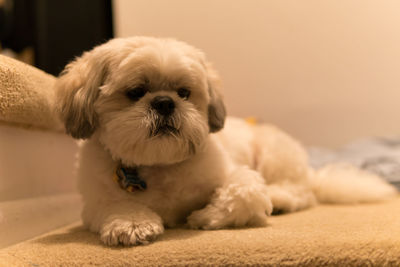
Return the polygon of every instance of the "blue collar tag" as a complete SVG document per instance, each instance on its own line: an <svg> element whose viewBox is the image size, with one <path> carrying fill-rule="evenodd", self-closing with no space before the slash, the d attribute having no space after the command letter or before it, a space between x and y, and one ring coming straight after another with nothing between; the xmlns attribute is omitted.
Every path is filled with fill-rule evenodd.
<svg viewBox="0 0 400 267"><path fill-rule="evenodd" d="M119 165L116 170L113 179L118 183L121 188L122 189L128 192L132 193L136 191L142 191L146 190L147 186L146 182L140 178L138 173L137 168L124 167L121 165Z"/></svg>

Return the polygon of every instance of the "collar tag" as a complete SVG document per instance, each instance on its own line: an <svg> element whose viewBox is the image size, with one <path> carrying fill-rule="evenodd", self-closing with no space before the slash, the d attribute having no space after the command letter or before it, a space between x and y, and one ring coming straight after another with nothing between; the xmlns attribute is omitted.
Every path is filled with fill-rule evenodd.
<svg viewBox="0 0 400 267"><path fill-rule="evenodd" d="M122 189L128 192L132 193L136 191L142 191L146 190L147 186L146 182L140 178L137 169L138 168L134 168L124 167L121 165L119 165L116 170L113 179L118 183L121 188Z"/></svg>

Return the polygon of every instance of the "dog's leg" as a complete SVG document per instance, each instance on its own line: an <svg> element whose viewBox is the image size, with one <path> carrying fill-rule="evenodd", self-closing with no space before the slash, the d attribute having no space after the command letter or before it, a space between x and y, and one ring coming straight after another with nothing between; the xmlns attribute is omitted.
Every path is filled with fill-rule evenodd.
<svg viewBox="0 0 400 267"><path fill-rule="evenodd" d="M83 213L83 218L84 222L92 231L99 232L102 240L106 245L116 245L120 244L129 245L133 245L146 244L153 240L164 231L162 220L159 216L148 208L142 205L135 203L123 201L104 204L90 205L85 206Z"/></svg>
<svg viewBox="0 0 400 267"><path fill-rule="evenodd" d="M254 132L254 163L253 168L259 172L264 178L268 188L268 192L274 208L273 213L292 212L307 208L316 204L316 200L311 187L310 178L312 174L308 162L308 156L302 145L285 133L272 126L266 125L260 125L253 128Z"/></svg>
<svg viewBox="0 0 400 267"><path fill-rule="evenodd" d="M212 229L218 229L228 227L257 226L262 226L266 225L267 215L271 214L272 210L272 205L267 192L267 188L263 179L258 172L251 170L246 167L239 167L234 170L224 185L216 190L209 204L205 208L193 212L188 218L188 223L191 228Z"/></svg>
<svg viewBox="0 0 400 267"><path fill-rule="evenodd" d="M317 202L314 194L311 189L308 185L297 184L293 183L288 183L284 184L274 184L268 185L268 193L270 197L273 204L273 214L278 214L297 211L316 205Z"/></svg>

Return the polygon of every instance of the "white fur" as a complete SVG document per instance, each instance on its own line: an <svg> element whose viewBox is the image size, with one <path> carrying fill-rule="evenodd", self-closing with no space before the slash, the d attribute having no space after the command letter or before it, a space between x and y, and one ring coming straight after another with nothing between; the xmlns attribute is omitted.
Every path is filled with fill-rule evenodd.
<svg viewBox="0 0 400 267"><path fill-rule="evenodd" d="M208 134L221 128L225 114L216 73L200 51L184 43L169 39L136 37L124 39L115 39L88 52L67 66L57 85L58 110L65 122L67 131L77 138L90 138L82 144L79 159L79 185L85 205L82 215L84 223L91 230L100 233L101 239L106 245L132 245L148 243L163 232L164 226L169 227L186 224L192 228L217 229L228 227L266 226L267 217L273 212L290 212L313 206L319 201L334 203L354 203L382 200L394 195L396 191L381 180L363 172L339 168L316 172L309 168L305 151L299 143L273 126L263 125L253 126L239 119L229 118L223 130L215 134ZM128 166L138 166L140 177L147 182L147 189L142 192L127 193L112 179L119 162ZM167 121L151 108L151 101L157 96L168 96L174 101L176 109ZM126 91L145 83L149 91L136 102L126 98ZM161 121L177 129L177 133L152 137L151 132ZM191 94L187 100L180 98L176 90L181 87L190 88Z"/></svg>
<svg viewBox="0 0 400 267"><path fill-rule="evenodd" d="M389 185L379 177L373 174L356 168L350 165L342 164L335 164L333 165L329 165L317 171L313 177L313 189L319 201L325 203L350 204L373 202L375 202L392 197L396 192L395 188Z"/></svg>

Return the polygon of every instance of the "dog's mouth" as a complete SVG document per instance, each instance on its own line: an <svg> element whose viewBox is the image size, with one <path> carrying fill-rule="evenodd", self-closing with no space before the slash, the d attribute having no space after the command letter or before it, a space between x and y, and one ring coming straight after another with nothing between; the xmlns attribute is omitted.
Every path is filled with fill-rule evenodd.
<svg viewBox="0 0 400 267"><path fill-rule="evenodd" d="M167 136L176 136L179 134L179 130L173 126L167 123L163 122L159 123L156 123L156 125L154 125L150 131L150 137Z"/></svg>

